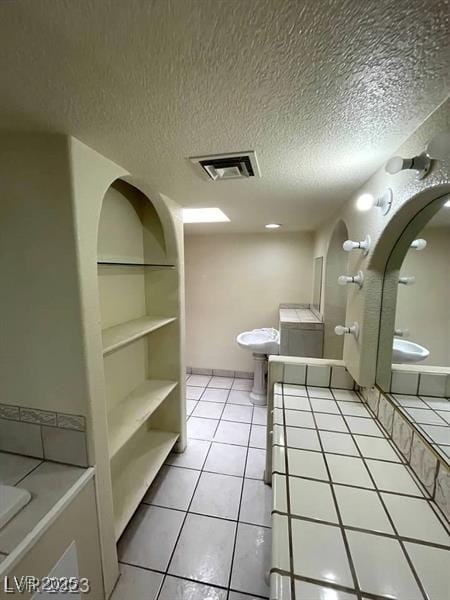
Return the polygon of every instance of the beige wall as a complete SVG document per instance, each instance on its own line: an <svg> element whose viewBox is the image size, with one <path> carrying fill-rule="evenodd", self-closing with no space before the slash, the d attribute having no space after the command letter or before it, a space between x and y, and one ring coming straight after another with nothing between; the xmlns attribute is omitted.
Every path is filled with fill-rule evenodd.
<svg viewBox="0 0 450 600"><path fill-rule="evenodd" d="M400 285L398 290L396 320L396 327L402 329L408 329L410 333L408 339L424 346L431 352L429 358L421 364L450 367L450 228L444 227L426 227L421 234L427 241L427 247L422 251L409 250L401 269L401 276L416 276L416 283L412 286Z"/></svg>
<svg viewBox="0 0 450 600"><path fill-rule="evenodd" d="M259 327L278 327L278 305L282 302L310 303L312 294L313 235L309 233L291 233L266 232L259 234L242 234L194 235L185 237L186 284L187 364L192 367L198 367L248 371L252 369L251 355L237 347L236 337L240 332Z"/></svg>

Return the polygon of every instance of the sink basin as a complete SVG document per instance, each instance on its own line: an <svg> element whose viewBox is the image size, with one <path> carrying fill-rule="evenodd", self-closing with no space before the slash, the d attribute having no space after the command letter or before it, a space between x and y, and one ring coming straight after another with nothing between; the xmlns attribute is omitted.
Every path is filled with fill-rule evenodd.
<svg viewBox="0 0 450 600"><path fill-rule="evenodd" d="M279 354L279 331L273 328L263 328L261 329L256 329L249 331L243 332L237 336L237 343L242 348L257 354Z"/></svg>
<svg viewBox="0 0 450 600"><path fill-rule="evenodd" d="M10 486L0 484L0 529L18 513L31 499L31 494L26 490L21 488Z"/></svg>
<svg viewBox="0 0 450 600"><path fill-rule="evenodd" d="M392 359L393 363L416 363L425 360L429 355L429 351L422 346L413 342L398 338L394 338L393 347L393 354Z"/></svg>

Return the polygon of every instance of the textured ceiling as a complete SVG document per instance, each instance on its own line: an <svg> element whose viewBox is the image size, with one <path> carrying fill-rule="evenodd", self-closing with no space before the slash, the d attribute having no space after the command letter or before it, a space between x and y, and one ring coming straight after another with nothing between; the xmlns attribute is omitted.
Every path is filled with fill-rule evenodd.
<svg viewBox="0 0 450 600"><path fill-rule="evenodd" d="M0 0L0 129L51 130L75 136L185 206L220 206L232 220L230 224L190 226L190 231L259 231L267 221L282 222L287 230L313 230L377 169L390 153L444 100L448 87L448 2L429 0L174 0ZM210 183L200 179L188 161L188 156L255 149L262 173L262 179Z"/></svg>

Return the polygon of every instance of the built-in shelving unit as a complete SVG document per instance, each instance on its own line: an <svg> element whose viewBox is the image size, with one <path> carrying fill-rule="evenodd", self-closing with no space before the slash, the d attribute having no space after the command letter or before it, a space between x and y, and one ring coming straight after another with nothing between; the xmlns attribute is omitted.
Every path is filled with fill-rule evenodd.
<svg viewBox="0 0 450 600"><path fill-rule="evenodd" d="M179 434L150 429L132 440L115 459L112 470L115 528L116 539L119 539L129 520L139 505L144 495L179 438Z"/></svg>
<svg viewBox="0 0 450 600"><path fill-rule="evenodd" d="M151 416L160 405L178 384L177 382L160 380L147 380L134 389L123 401L118 403L108 414L109 434L109 445L110 457L113 458L116 454L124 445Z"/></svg>
<svg viewBox="0 0 450 600"><path fill-rule="evenodd" d="M145 316L122 323L102 330L103 354L105 355L120 348L125 345L146 335L157 329L166 325L176 320L176 316L167 318L161 317L153 317Z"/></svg>
<svg viewBox="0 0 450 600"><path fill-rule="evenodd" d="M105 383L109 454L113 499L115 536L119 538L159 470L179 439L184 438L185 416L184 386L180 351L181 337L179 287L180 277L173 249L169 252L168 233L152 203L143 193L122 180L111 185L104 198L99 225L97 269L102 329L102 346Z"/></svg>

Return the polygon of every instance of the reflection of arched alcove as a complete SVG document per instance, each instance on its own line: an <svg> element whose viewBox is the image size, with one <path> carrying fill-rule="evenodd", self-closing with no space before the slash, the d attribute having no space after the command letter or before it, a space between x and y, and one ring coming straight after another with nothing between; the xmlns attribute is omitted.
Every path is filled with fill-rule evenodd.
<svg viewBox="0 0 450 600"><path fill-rule="evenodd" d="M171 262L165 248L176 245L165 238L171 234L164 227L155 208L147 196L128 182L117 180L109 187L104 197L99 220L97 247L98 251L98 287L103 349L103 365L109 451L116 540L120 535L167 456L177 442L184 427L184 406L180 391L180 371L179 277L177 264Z"/></svg>
<svg viewBox="0 0 450 600"><path fill-rule="evenodd" d="M390 253L385 263L380 320L377 369L377 383L384 389L389 389L391 375L392 349L398 291L398 283L401 267L412 242L428 222L440 209L448 198L449 185L425 190L409 200L405 204L386 228L378 244L380 252L374 252L374 263L381 258L379 254L386 253L387 248L390 248ZM393 230L398 219L405 219L409 217L410 219L402 229Z"/></svg>
<svg viewBox="0 0 450 600"><path fill-rule="evenodd" d="M342 359L344 338L335 334L334 327L345 323L347 297L347 291L345 287L338 285L337 280L340 275L346 274L348 258L347 254L342 247L343 242L348 239L348 231L344 221L339 221L334 229L328 246L326 260L323 310L324 324L324 358L337 359Z"/></svg>

